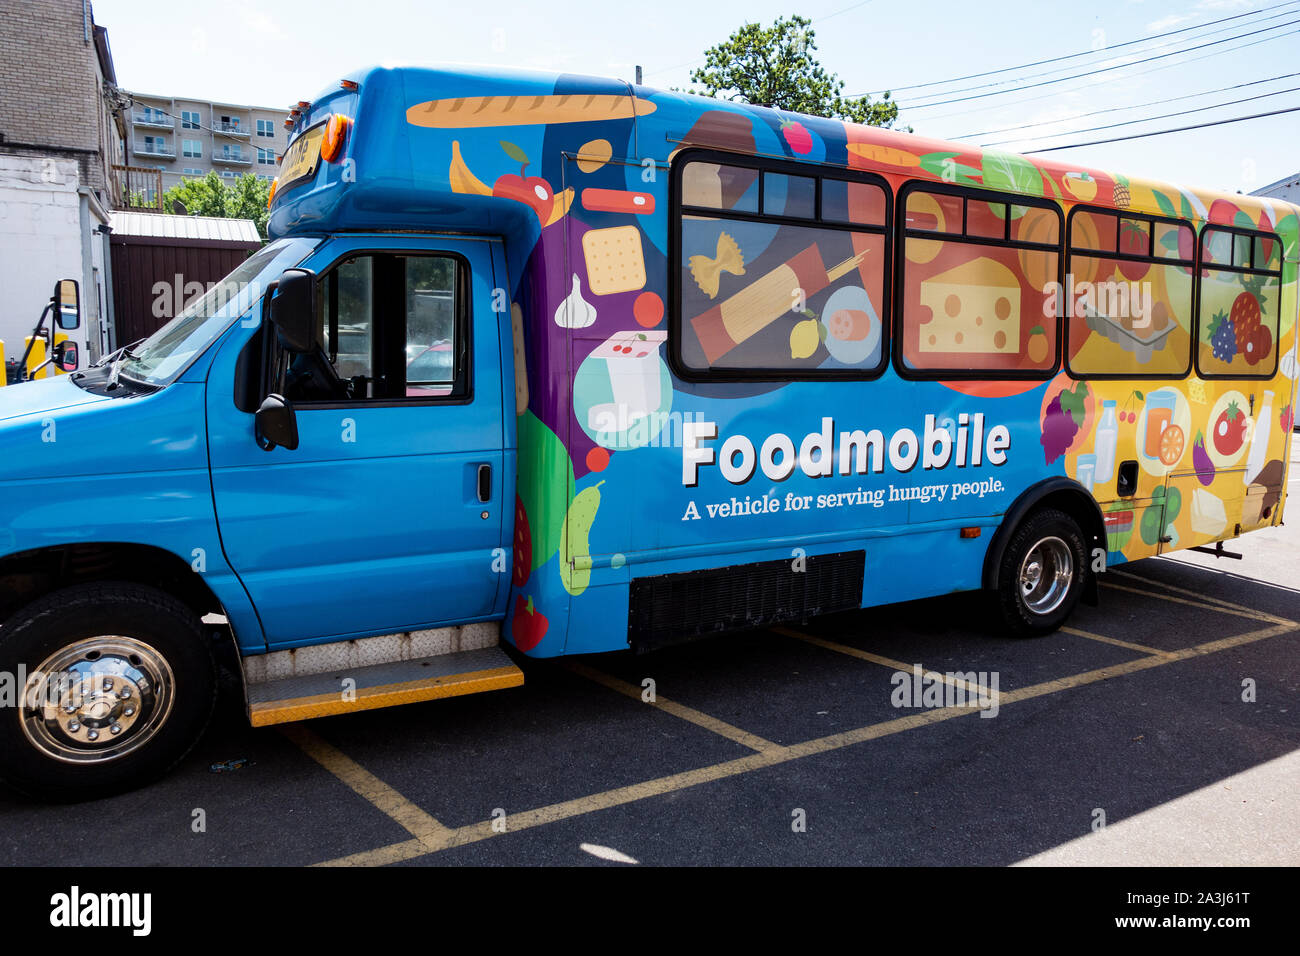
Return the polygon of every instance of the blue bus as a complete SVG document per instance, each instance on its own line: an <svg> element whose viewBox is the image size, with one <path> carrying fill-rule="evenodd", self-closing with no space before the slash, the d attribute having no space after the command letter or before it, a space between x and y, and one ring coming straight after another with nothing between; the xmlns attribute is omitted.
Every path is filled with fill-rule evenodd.
<svg viewBox="0 0 1300 956"><path fill-rule="evenodd" d="M215 699L213 636L234 643L254 726L520 685L519 657L652 649L694 637L963 590L988 592L991 627L1026 637L1055 631L1111 565L1183 548L1209 548L1282 520L1296 375L1297 207L1276 199L1224 195L906 134L581 76L459 69L375 68L351 74L290 112L291 137L271 196L269 243L158 332L85 370L0 389L0 670L8 679L9 717L0 717L0 778L42 798L80 799L138 785L174 765L202 733Z"/></svg>

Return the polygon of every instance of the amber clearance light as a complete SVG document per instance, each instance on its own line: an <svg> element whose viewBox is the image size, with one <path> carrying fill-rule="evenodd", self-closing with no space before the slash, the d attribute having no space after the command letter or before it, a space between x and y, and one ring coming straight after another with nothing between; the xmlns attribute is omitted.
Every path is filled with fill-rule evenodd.
<svg viewBox="0 0 1300 956"><path fill-rule="evenodd" d="M267 203L267 208L269 209L273 203L278 185L278 177L272 179L270 186Z"/></svg>
<svg viewBox="0 0 1300 956"><path fill-rule="evenodd" d="M332 114L326 124L320 155L325 160L332 163L337 161L341 158L352 121L349 117L341 114Z"/></svg>

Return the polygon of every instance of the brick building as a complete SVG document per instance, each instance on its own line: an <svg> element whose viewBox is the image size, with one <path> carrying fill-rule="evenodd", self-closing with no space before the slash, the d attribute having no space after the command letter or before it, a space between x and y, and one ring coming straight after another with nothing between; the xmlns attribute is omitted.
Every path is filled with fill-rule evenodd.
<svg viewBox="0 0 1300 956"><path fill-rule="evenodd" d="M83 327L75 337L92 360L113 344L109 269L108 229L113 201L113 165L124 163L126 129L106 30L94 23L90 0L26 0L0 3L0 75L5 93L0 98L0 336L9 359L22 352L24 337L29 334L58 278L76 278L81 284Z"/></svg>

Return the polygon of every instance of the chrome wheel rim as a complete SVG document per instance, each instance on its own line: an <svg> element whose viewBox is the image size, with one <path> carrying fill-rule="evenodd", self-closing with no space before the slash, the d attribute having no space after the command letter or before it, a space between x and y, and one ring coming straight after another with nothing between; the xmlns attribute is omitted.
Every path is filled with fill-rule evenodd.
<svg viewBox="0 0 1300 956"><path fill-rule="evenodd" d="M1041 539L1027 553L1020 567L1019 582L1022 599L1028 610L1037 615L1050 614L1062 604L1069 590L1073 575L1073 552L1064 540L1053 536Z"/></svg>
<svg viewBox="0 0 1300 956"><path fill-rule="evenodd" d="M49 656L26 679L21 709L23 730L30 743L44 755L66 763L91 764L115 760L143 746L158 733L172 711L175 695L175 676L163 655L144 641L118 634L87 638L64 647Z"/></svg>

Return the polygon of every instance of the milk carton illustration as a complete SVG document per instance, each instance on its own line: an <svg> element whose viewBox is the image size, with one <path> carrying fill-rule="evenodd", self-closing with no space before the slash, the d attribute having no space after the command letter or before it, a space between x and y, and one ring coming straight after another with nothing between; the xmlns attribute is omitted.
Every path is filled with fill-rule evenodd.
<svg viewBox="0 0 1300 956"><path fill-rule="evenodd" d="M592 429L604 432L625 431L638 420L658 410L662 400L661 362L658 348L666 339L666 331L633 330L617 332L591 353L591 357L605 360L614 401L610 404L596 404L588 411L588 423Z"/></svg>
<svg viewBox="0 0 1300 956"><path fill-rule="evenodd" d="M1256 420L1246 464L1243 482L1250 485L1263 469L1266 461L1267 449L1271 428L1273 391L1265 391L1260 414Z"/></svg>
<svg viewBox="0 0 1300 956"><path fill-rule="evenodd" d="M1119 428L1115 411L1116 401L1106 399L1103 403L1103 413L1096 431L1094 449L1096 457L1093 478L1094 485L1104 485L1113 479Z"/></svg>

